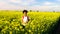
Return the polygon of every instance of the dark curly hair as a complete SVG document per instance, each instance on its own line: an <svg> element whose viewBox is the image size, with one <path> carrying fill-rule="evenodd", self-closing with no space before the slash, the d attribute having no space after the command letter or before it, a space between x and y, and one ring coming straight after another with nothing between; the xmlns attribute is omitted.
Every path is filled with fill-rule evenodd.
<svg viewBox="0 0 60 34"><path fill-rule="evenodd" d="M28 13L28 11L27 10L23 10L23 14L24 12Z"/></svg>

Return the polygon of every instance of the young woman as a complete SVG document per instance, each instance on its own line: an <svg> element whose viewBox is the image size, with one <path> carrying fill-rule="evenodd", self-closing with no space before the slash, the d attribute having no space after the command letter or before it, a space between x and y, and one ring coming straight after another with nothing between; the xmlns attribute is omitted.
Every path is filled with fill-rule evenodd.
<svg viewBox="0 0 60 34"><path fill-rule="evenodd" d="M28 11L26 10L23 11L22 21L22 25L24 29L27 24L29 20L29 17L27 15Z"/></svg>

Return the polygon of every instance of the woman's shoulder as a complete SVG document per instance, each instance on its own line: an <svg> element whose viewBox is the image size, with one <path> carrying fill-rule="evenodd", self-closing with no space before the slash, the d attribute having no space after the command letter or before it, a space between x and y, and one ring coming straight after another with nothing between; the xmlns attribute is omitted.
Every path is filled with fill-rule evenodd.
<svg viewBox="0 0 60 34"><path fill-rule="evenodd" d="M24 16L21 17L24 18Z"/></svg>
<svg viewBox="0 0 60 34"><path fill-rule="evenodd" d="M27 17L29 17L28 15Z"/></svg>

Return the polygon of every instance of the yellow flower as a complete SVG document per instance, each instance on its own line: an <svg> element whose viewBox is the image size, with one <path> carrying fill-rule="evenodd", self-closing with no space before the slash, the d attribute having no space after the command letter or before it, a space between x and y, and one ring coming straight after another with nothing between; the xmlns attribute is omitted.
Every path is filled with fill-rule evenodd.
<svg viewBox="0 0 60 34"><path fill-rule="evenodd" d="M31 30L28 31L31 32Z"/></svg>
<svg viewBox="0 0 60 34"><path fill-rule="evenodd" d="M24 27L20 26L20 29Z"/></svg>
<svg viewBox="0 0 60 34"><path fill-rule="evenodd" d="M12 34L12 31L10 31L10 34Z"/></svg>

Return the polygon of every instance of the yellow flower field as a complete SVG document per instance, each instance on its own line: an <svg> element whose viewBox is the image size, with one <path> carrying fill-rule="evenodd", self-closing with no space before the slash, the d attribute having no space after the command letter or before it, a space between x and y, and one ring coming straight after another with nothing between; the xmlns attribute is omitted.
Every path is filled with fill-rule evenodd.
<svg viewBox="0 0 60 34"><path fill-rule="evenodd" d="M60 16L60 13L58 12L28 12L28 16L30 17L30 21L28 23L23 30L23 27L21 25L21 18L23 15L23 13L21 12L16 11L13 11L9 12L0 12L0 31L1 29L0 34L49 34L54 28L57 23L58 20Z"/></svg>

